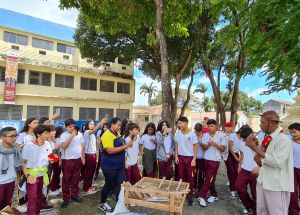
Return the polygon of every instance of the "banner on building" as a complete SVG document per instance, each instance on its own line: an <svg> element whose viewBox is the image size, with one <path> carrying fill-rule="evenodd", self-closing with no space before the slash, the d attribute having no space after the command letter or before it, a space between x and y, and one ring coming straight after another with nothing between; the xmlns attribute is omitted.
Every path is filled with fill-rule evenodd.
<svg viewBox="0 0 300 215"><path fill-rule="evenodd" d="M15 51L9 51L6 56L6 60L5 79L4 86L3 103L6 104L15 104L16 100L16 90L17 80L18 68L19 56L17 52Z"/></svg>

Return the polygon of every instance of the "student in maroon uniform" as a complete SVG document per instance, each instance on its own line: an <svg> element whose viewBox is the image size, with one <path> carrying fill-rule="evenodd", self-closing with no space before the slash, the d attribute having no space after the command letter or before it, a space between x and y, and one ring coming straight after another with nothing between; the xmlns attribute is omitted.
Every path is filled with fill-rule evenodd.
<svg viewBox="0 0 300 215"><path fill-rule="evenodd" d="M8 205L11 205L14 191L16 186L18 185L17 178L17 172L21 170L23 162L22 156L18 146L15 141L16 141L17 133L15 128L11 127L6 127L0 130L0 134L1 138L0 147L0 200L0 211Z"/></svg>
<svg viewBox="0 0 300 215"><path fill-rule="evenodd" d="M198 141L195 133L188 128L188 119L183 116L178 119L178 125L180 129L175 136L175 161L178 165L178 175L180 180L181 178L184 182L188 182L190 185L190 191L187 197L189 206L193 205L194 180L193 175L194 170L196 167L196 160L198 149Z"/></svg>
<svg viewBox="0 0 300 215"><path fill-rule="evenodd" d="M204 151L202 147L202 137L203 135L202 130L202 126L200 123L196 123L194 129L194 131L197 137L198 143L198 148L196 164L196 173L194 179L195 177L195 189L196 187L198 191L200 190L203 184L204 180L205 170L204 155Z"/></svg>

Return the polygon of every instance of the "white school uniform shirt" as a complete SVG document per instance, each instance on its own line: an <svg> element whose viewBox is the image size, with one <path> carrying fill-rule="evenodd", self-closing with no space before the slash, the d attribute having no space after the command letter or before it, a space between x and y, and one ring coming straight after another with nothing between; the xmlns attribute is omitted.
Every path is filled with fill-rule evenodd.
<svg viewBox="0 0 300 215"><path fill-rule="evenodd" d="M16 143L21 144L26 144L30 142L32 142L36 139L35 135L31 135L25 132L23 132L19 134L16 140Z"/></svg>
<svg viewBox="0 0 300 215"><path fill-rule="evenodd" d="M10 183L16 180L16 173L14 163L14 154L10 154L9 157L9 167L6 174L2 174L2 172L0 169L0 184L5 184ZM3 154L0 154L0 166L2 166ZM0 195L5 195L3 194L2 194Z"/></svg>
<svg viewBox="0 0 300 215"><path fill-rule="evenodd" d="M22 151L22 153L23 159L27 161L26 164L27 168L38 168L47 167L49 163L48 156L48 155L52 153L51 145L49 141L45 141L45 143L44 144L40 146L36 144L33 142L26 143ZM40 174L39 172L38 176L42 176L41 172Z"/></svg>
<svg viewBox="0 0 300 215"><path fill-rule="evenodd" d="M156 148L156 137L154 133L154 135L144 134L141 138L139 143L144 147L149 150L155 150Z"/></svg>
<svg viewBox="0 0 300 215"><path fill-rule="evenodd" d="M238 153L240 149L239 150L240 146L240 140L237 135L236 133L231 133L229 136L229 141L232 141L233 143L233 149L235 153Z"/></svg>
<svg viewBox="0 0 300 215"><path fill-rule="evenodd" d="M96 144L96 136L93 134L91 134L90 136L89 131L88 129L86 132L85 130L83 137L85 148L85 153L88 154L96 154L96 149L97 151Z"/></svg>
<svg viewBox="0 0 300 215"><path fill-rule="evenodd" d="M212 137L209 133L205 133L202 138L202 144L203 144L207 145L208 143L211 139L219 145L225 146L226 148L226 137L224 133L222 132L218 132ZM206 160L221 162L222 158L222 154L220 150L213 146L211 146L205 151L204 158Z"/></svg>
<svg viewBox="0 0 300 215"><path fill-rule="evenodd" d="M169 134L165 136L164 139L164 145L166 154L170 154L170 152L172 144L172 135L171 133L167 133Z"/></svg>
<svg viewBox="0 0 300 215"><path fill-rule="evenodd" d="M138 160L139 150L139 143L140 139L138 135L137 137L138 138L134 141L133 146L126 149L126 159L128 166L132 166L136 164L137 164ZM126 137L125 140L126 144L127 143L131 141L131 139L130 137Z"/></svg>
<svg viewBox="0 0 300 215"><path fill-rule="evenodd" d="M255 162L254 157L256 153L253 151L247 146L246 146L245 142L241 140L240 143L240 150L243 154L243 160L241 166L244 170L251 171L256 167L257 167L257 163Z"/></svg>
<svg viewBox="0 0 300 215"><path fill-rule="evenodd" d="M178 145L178 155L185 156L194 156L194 145L197 144L198 144L198 142L196 134L192 131L190 131L186 134L185 134L180 130L178 131L177 131L175 136L175 140Z"/></svg>
<svg viewBox="0 0 300 215"><path fill-rule="evenodd" d="M227 135L224 131L223 135L224 133L224 138L226 139L225 143L226 141L226 147L225 152L222 153L223 160L226 161L227 161L229 154L229 142L230 134Z"/></svg>
<svg viewBox="0 0 300 215"><path fill-rule="evenodd" d="M300 143L296 143L293 139L292 141L293 151L293 163L295 168L300 169Z"/></svg>
<svg viewBox="0 0 300 215"><path fill-rule="evenodd" d="M73 159L77 159L81 158L82 154L82 149L83 139L82 134L78 132L78 134L74 137L69 145L66 149L62 149L61 147L61 159L69 160ZM70 133L66 132L64 132L61 136L60 138L62 143L67 141L71 135Z"/></svg>
<svg viewBox="0 0 300 215"><path fill-rule="evenodd" d="M202 145L202 136L198 137L200 136L198 136L197 135L198 145L197 159L204 159L204 155L205 151L203 149L201 145Z"/></svg>

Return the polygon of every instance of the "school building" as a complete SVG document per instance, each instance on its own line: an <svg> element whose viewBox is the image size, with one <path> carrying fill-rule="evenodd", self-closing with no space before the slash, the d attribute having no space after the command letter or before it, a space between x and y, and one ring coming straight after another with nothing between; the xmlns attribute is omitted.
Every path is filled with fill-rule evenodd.
<svg viewBox="0 0 300 215"><path fill-rule="evenodd" d="M62 120L68 118L73 118L76 120L101 119L108 113L110 117L115 116L122 118L131 118L134 99L135 83L133 76L134 64L128 65L119 64L117 57L114 62L106 62L103 66L96 68L81 57L79 49L75 47L73 36L74 32L73 28L0 8L0 120L24 120L30 117L50 117L55 113L59 113ZM3 99L5 72L5 58L8 51L15 50L19 55L18 72L16 88L16 99L15 104L4 104Z"/></svg>

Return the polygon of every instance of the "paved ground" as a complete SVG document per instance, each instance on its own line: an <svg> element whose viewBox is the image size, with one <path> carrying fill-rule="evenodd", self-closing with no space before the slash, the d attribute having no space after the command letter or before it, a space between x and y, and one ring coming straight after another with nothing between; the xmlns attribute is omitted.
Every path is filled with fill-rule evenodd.
<svg viewBox="0 0 300 215"><path fill-rule="evenodd" d="M206 214L213 215L238 215L242 214L243 207L239 200L231 200L228 196L229 191L227 186L225 185L227 181L227 177L225 171L224 164L222 166L217 177L217 190L219 194L219 201L215 203L209 205L205 208L201 208L198 203L195 197L195 206L189 206L185 205L183 210L183 214L190 215L202 215ZM61 209L60 205L62 201L61 195L54 198L50 198L50 202L54 205L54 210L43 214L44 215L91 215L104 214L97 208L100 198L100 190L103 183L102 179L94 184L94 188L98 191L96 193L87 196L83 196L84 202L80 204L78 203L71 203L67 209ZM160 215L169 214L156 210L149 209L138 207L136 207L132 210L136 212L141 212L145 213L149 215L155 215L159 213ZM108 200L109 204L114 205L114 201L112 198Z"/></svg>

